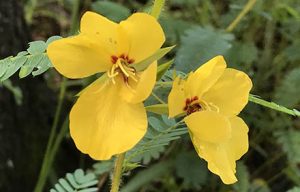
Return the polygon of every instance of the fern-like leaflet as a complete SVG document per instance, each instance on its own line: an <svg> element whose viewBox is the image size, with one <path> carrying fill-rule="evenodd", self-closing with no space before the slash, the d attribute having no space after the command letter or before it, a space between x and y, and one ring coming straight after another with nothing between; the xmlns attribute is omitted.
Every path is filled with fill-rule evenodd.
<svg viewBox="0 0 300 192"><path fill-rule="evenodd" d="M19 78L23 78L31 74L34 76L40 75L52 67L52 65L46 53L47 46L52 42L61 38L60 36L54 36L49 38L46 42L42 41L34 41L29 43L29 48L25 51L19 52L15 57L11 56L4 59L0 60L0 82L6 80L16 73L19 69Z"/></svg>
<svg viewBox="0 0 300 192"><path fill-rule="evenodd" d="M152 157L146 154L153 152L155 152L158 157L160 153L164 151L164 147L170 143L171 141L179 139L181 135L185 134L188 132L186 127L177 128L179 127L183 125L184 125L183 121L175 122L176 121L172 122L168 122L169 126L171 124L167 129L161 130L152 126L154 128L149 128L147 133L145 137L131 150L126 154L126 158L125 163L129 163L133 161L136 162L143 160L144 163L148 163L151 159ZM152 118L149 118L149 122L150 120ZM156 131L151 130L156 129Z"/></svg>
<svg viewBox="0 0 300 192"><path fill-rule="evenodd" d="M57 185L56 183L52 189L50 189L50 192L94 192L98 191L98 188L96 186L98 182L98 181L95 174L93 173L87 173L86 175L82 169L78 169L73 173L67 173L65 177L59 179Z"/></svg>

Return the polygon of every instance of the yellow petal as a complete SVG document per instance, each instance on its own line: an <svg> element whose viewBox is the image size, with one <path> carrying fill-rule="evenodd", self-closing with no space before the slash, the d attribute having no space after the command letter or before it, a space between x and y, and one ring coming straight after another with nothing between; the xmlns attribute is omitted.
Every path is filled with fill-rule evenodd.
<svg viewBox="0 0 300 192"><path fill-rule="evenodd" d="M180 77L178 77L174 80L173 85L171 91L168 97L168 103L169 113L169 117L173 117L179 114L184 112L185 103L186 97L185 99L184 87L184 83L185 81L180 79Z"/></svg>
<svg viewBox="0 0 300 192"><path fill-rule="evenodd" d="M231 136L231 127L228 118L217 113L212 111L202 111L198 112L195 112L186 117L185 116L185 121L189 129L192 133L194 137L196 137L200 140L201 140L214 143L226 142Z"/></svg>
<svg viewBox="0 0 300 192"><path fill-rule="evenodd" d="M156 81L157 64L158 63L154 62L144 71L139 74L138 75L138 82L136 82L129 78L129 87L124 83L123 78L120 82L122 86L122 90L120 92L121 97L126 101L130 103L139 103L143 101L147 98L148 98L151 93Z"/></svg>
<svg viewBox="0 0 300 192"><path fill-rule="evenodd" d="M110 82L105 85L104 89L102 84L99 84L99 91L95 91L95 83L91 88L86 89L81 95L73 107L70 114L70 129L71 135L78 149L82 152L89 155L96 160L105 160L110 159L112 155L119 154L124 152L134 147L143 136L145 134L147 126L147 119L146 112L142 103L134 104L130 104L120 99L118 95L119 87Z"/></svg>
<svg viewBox="0 0 300 192"><path fill-rule="evenodd" d="M88 11L82 16L80 26L80 30L82 33L90 35L95 37L95 42L101 45L106 49L106 51L110 53L109 58L113 54L117 54L117 48L119 40L119 34L118 28L119 28L118 24L117 24L103 16L93 12Z"/></svg>
<svg viewBox="0 0 300 192"><path fill-rule="evenodd" d="M228 142L227 143L227 149L228 153L232 153L234 160L237 160L241 158L248 150L249 145L248 140L248 127L243 120L239 117L236 116L229 119L231 124L232 132L232 136Z"/></svg>
<svg viewBox="0 0 300 192"><path fill-rule="evenodd" d="M187 80L186 86L185 90L186 89L192 97L195 96L201 97L203 93L204 93L211 87L215 84L220 77L224 71L226 67L226 63L223 57L221 56L216 56L198 68L195 72L190 74Z"/></svg>
<svg viewBox="0 0 300 192"><path fill-rule="evenodd" d="M218 80L215 85L210 88L203 96L203 100L207 102L212 103L216 106L219 107L220 113L229 116L235 116L240 113L240 112L245 106L248 102L249 93L252 87L252 83L248 75L240 71L233 69L227 68Z"/></svg>
<svg viewBox="0 0 300 192"><path fill-rule="evenodd" d="M129 42L119 42L122 44L129 44L128 50L128 54L130 58L135 60L135 63L145 59L153 54L161 47L165 40L164 33L159 23L154 17L149 15L145 13L136 13L132 15L126 20L121 22L120 25L122 29L121 30L123 34L121 34L127 37L120 38L124 40Z"/></svg>
<svg viewBox="0 0 300 192"><path fill-rule="evenodd" d="M207 161L208 165L208 169L213 173L220 176L221 180L226 184L231 184L236 182L237 180L235 176L236 169L236 165L234 160L232 160L231 156L228 156L231 154L227 154L226 147L226 145L211 143L204 141L200 140L196 137L194 137L191 133L191 138L194 146L199 156L200 157Z"/></svg>
<svg viewBox="0 0 300 192"><path fill-rule="evenodd" d="M110 54L94 39L87 35L81 34L76 36L65 38L55 41L48 46L47 50L47 54L52 63L55 68L59 72L63 75L69 78L81 78L89 76L94 74L100 72L107 70L110 66Z"/></svg>

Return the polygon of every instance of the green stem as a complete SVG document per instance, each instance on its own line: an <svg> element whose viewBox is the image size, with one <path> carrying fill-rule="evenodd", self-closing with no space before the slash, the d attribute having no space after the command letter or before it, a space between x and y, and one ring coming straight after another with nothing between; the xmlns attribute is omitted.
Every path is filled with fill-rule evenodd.
<svg viewBox="0 0 300 192"><path fill-rule="evenodd" d="M51 149L53 145L54 139L55 137L61 111L66 89L66 78L63 78L61 84L59 96L58 103L56 110L54 119L50 134L46 150L43 161L41 170L40 171L39 176L34 192L40 192L42 191L46 181L49 170L49 158L51 154Z"/></svg>
<svg viewBox="0 0 300 192"><path fill-rule="evenodd" d="M71 27L69 32L71 36L72 35L75 34L75 33L78 28L79 23L78 22L78 16L80 5L80 0L74 0L74 3L72 7L71 23Z"/></svg>
<svg viewBox="0 0 300 192"><path fill-rule="evenodd" d="M115 165L113 174L112 183L111 191L109 192L118 192L119 190L119 188L121 180L122 174L123 164L125 157L125 153L123 153L118 155L116 161L115 160Z"/></svg>
<svg viewBox="0 0 300 192"><path fill-rule="evenodd" d="M63 124L53 144L52 149L49 156L48 165L47 169L48 171L51 167L53 163L53 161L57 153L59 147L64 137L67 133L68 129L68 119L67 117Z"/></svg>
<svg viewBox="0 0 300 192"><path fill-rule="evenodd" d="M161 13L163 7L165 3L165 0L155 0L154 3L153 7L152 8L151 15L157 19L158 19Z"/></svg>
<svg viewBox="0 0 300 192"><path fill-rule="evenodd" d="M249 97L249 101L263 106L271 109L285 113L291 115L300 117L300 112L298 110L294 109L289 109L283 106L281 106L273 102L269 102L259 98L255 96L250 94Z"/></svg>
<svg viewBox="0 0 300 192"><path fill-rule="evenodd" d="M233 30L245 15L252 9L256 2L256 0L248 0L247 4L244 6L242 10L239 14L230 24L226 29L227 32L232 32Z"/></svg>

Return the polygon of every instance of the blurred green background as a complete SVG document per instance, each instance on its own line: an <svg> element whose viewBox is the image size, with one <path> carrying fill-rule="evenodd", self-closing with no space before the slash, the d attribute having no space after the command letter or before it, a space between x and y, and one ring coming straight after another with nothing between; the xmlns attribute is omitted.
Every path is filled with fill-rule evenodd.
<svg viewBox="0 0 300 192"><path fill-rule="evenodd" d="M232 31L228 30L229 24L236 18L248 1L242 0L167 0L159 20L164 30L167 40L164 46L177 45L175 49L167 55L167 59L176 58L171 68L186 73L196 68L211 58L220 54L225 56L228 66L242 70L252 78L254 85L251 93L290 108L300 109L300 0L257 0L253 8ZM208 171L206 162L197 156L187 134L166 146L157 148L146 153L136 160L142 165L124 176L122 186L124 192L136 191L145 192L165 191L169 192L191 192L195 191L212 192L216 191L259 192L300 192L300 119L249 103L241 115L249 127L250 149L237 164L237 175L239 180L236 184L227 186L222 183L219 178ZM54 115L59 87L62 78L53 68L40 76L21 79L14 76L0 85L0 191L14 192L21 191L32 191L37 180L38 175ZM140 11L147 12L151 9L152 1L142 0L116 0L112 1L96 0L1 0L0 5L0 53L1 59L27 49L27 43L36 40L45 40L54 35L68 36L77 32L81 15L88 10L97 12L117 22L127 18L132 13ZM80 154L67 133L61 144L50 173L45 191L49 191L54 184L68 172L73 172L78 168L97 174L99 191L109 191L110 184L109 173L112 167L112 162L95 162L87 156ZM74 95L92 80L90 78L83 80L67 81L67 88L60 125L67 115L75 99ZM153 134L162 130L171 123L165 116L159 116L149 113L149 132ZM167 92L155 88L154 92L166 101ZM168 79L172 73L170 69L160 81ZM147 103L153 103L155 98L150 98Z"/></svg>

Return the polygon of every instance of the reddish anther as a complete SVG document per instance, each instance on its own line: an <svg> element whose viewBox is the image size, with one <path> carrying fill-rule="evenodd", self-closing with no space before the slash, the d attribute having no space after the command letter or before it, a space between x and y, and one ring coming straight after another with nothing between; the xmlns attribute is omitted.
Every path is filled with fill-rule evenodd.
<svg viewBox="0 0 300 192"><path fill-rule="evenodd" d="M125 54L122 54L118 57L124 59L125 61L126 57L125 59Z"/></svg>
<svg viewBox="0 0 300 192"><path fill-rule="evenodd" d="M199 98L196 96L189 98L186 99L186 104L184 108L182 109L187 112L187 116L188 115L195 112L199 111L203 108L201 106L197 101Z"/></svg>
<svg viewBox="0 0 300 192"><path fill-rule="evenodd" d="M194 101L198 100L198 97L196 96L195 95L192 99L192 101Z"/></svg>
<svg viewBox="0 0 300 192"><path fill-rule="evenodd" d="M129 59L128 62L130 64L134 63L136 61L133 59Z"/></svg>
<svg viewBox="0 0 300 192"><path fill-rule="evenodd" d="M117 56L113 55L112 57L111 55L111 60L114 65L117 61L118 59L118 57Z"/></svg>
<svg viewBox="0 0 300 192"><path fill-rule="evenodd" d="M116 63L118 59L121 59L128 64L131 64L135 62L135 60L134 59L130 59L128 55L123 54L122 53L119 57L114 55L111 56L111 60L114 65Z"/></svg>
<svg viewBox="0 0 300 192"><path fill-rule="evenodd" d="M188 97L186 100L186 105L188 105L192 102L191 101Z"/></svg>

